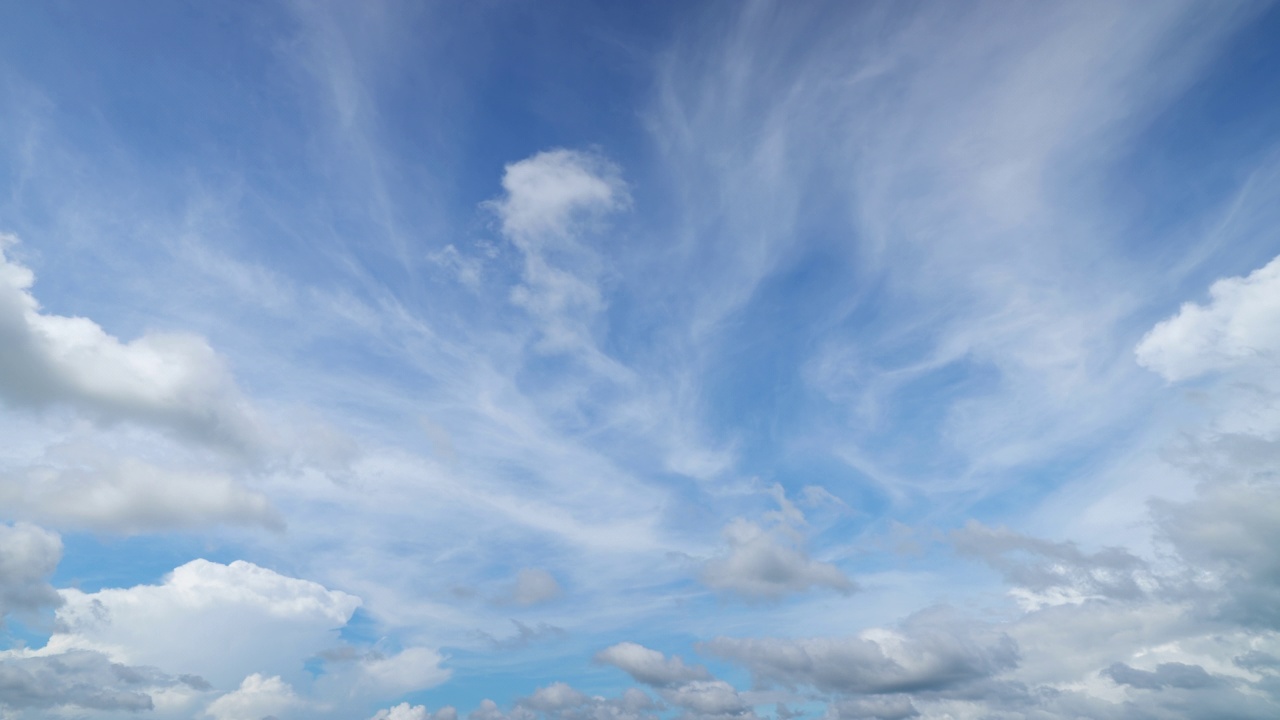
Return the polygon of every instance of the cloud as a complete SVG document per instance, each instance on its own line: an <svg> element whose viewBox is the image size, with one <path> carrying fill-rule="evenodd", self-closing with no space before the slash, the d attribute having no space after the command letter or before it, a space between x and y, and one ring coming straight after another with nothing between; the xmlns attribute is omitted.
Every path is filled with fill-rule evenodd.
<svg viewBox="0 0 1280 720"><path fill-rule="evenodd" d="M35 279L34 272L5 255L5 246L17 242L12 236L2 236L0 244L0 397L14 405L40 408L66 404L105 424L126 421L157 427L202 442L243 452L256 452L261 446L261 430L248 403L241 395L223 361L202 337L178 333L149 333L124 343L87 318L45 314L30 291Z"/></svg>
<svg viewBox="0 0 1280 720"><path fill-rule="evenodd" d="M666 658L661 652L630 642L622 642L606 648L595 655L595 661L615 666L632 676L636 681L655 687L665 687L712 679L710 674L703 666L687 666L680 657Z"/></svg>
<svg viewBox="0 0 1280 720"><path fill-rule="evenodd" d="M903 720L921 715L908 696L880 696L842 699L830 704L827 715L832 720Z"/></svg>
<svg viewBox="0 0 1280 720"><path fill-rule="evenodd" d="M1209 289L1210 301L1206 304L1187 302L1174 316L1159 323L1144 336L1135 351L1138 362L1172 382L1189 379L1207 373L1243 366L1262 365L1273 367L1280 363L1280 335L1274 331L1280 324L1280 256L1245 277L1224 278L1214 283Z"/></svg>
<svg viewBox="0 0 1280 720"><path fill-rule="evenodd" d="M395 706L377 711L369 720L457 720L457 711L452 707L447 706L434 713L430 712L426 707L421 705L413 706L406 702Z"/></svg>
<svg viewBox="0 0 1280 720"><path fill-rule="evenodd" d="M506 166L502 181L505 196L490 202L500 219L503 232L523 246L571 235L580 223L602 213L620 209L630 202L617 167L600 155L567 149L555 149L541 152L529 158Z"/></svg>
<svg viewBox="0 0 1280 720"><path fill-rule="evenodd" d="M1156 581L1145 562L1122 548L1108 548L1092 554L1081 551L1075 543L1067 542L1056 543L1029 537L1004 529L989 528L971 520L965 527L952 533L952 542L958 553L979 557L1000 571L1007 582L1022 592L1021 599L1032 606L1062 602L1079 602L1092 597L1136 598L1156 587Z"/></svg>
<svg viewBox="0 0 1280 720"><path fill-rule="evenodd" d="M1200 689L1220 684L1221 680L1213 677L1200 666L1175 662L1158 664L1154 671L1138 670L1124 663L1115 663L1101 672L1119 684L1142 689L1158 689L1169 687L1188 689Z"/></svg>
<svg viewBox="0 0 1280 720"><path fill-rule="evenodd" d="M562 594L562 589L553 575L544 569L538 568L526 568L519 571L513 588L511 592L511 601L518 605L526 607L551 601Z"/></svg>
<svg viewBox="0 0 1280 720"><path fill-rule="evenodd" d="M803 592L815 587L825 587L847 594L857 589L856 584L834 565L810 558L801 547L799 528L804 524L804 516L782 493L781 488L775 487L773 492L780 504L780 510L768 514L765 519L771 522L769 527L737 517L725 527L722 534L728 545L727 553L709 560L704 564L700 574L701 581L712 589L729 591L750 598L777 599L789 594Z"/></svg>
<svg viewBox="0 0 1280 720"><path fill-rule="evenodd" d="M541 336L537 347L545 353L568 353L579 358L596 373L617 376L620 368L602 354L592 338L596 317L606 306L597 280L601 272L599 256L578 239L607 213L621 209L630 202L617 167L600 155L563 149L545 151L506 167L502 182L505 195L488 203L500 219L502 232L520 252L524 261L522 283L511 292L511 299L537 320Z"/></svg>
<svg viewBox="0 0 1280 720"><path fill-rule="evenodd" d="M134 667L112 662L103 654L90 651L74 651L43 655L24 654L20 651L0 651L0 709L69 709L112 711L133 711L152 710L155 706L151 693L159 689L181 684L196 690L204 689L203 681L196 677L174 678L149 667Z"/></svg>
<svg viewBox="0 0 1280 720"><path fill-rule="evenodd" d="M0 504L8 514L62 527L130 534L192 528L217 524L244 525L283 529L283 521L266 496L219 472L162 468L137 458L116 456L106 451L88 447L60 447L46 453L42 463L19 470L0 473Z"/></svg>
<svg viewBox="0 0 1280 720"><path fill-rule="evenodd" d="M1008 635L942 610L921 612L907 619L900 628L867 630L855 637L819 637L795 640L772 638L747 639L719 637L700 646L706 651L747 667L757 682L791 687L808 686L827 692L859 694L922 692L952 689L1016 668L1019 658L1018 646Z"/></svg>
<svg viewBox="0 0 1280 720"><path fill-rule="evenodd" d="M262 720L305 705L294 692L292 687L278 676L268 677L256 673L245 677L239 688L212 701L206 710L205 715L216 720Z"/></svg>
<svg viewBox="0 0 1280 720"><path fill-rule="evenodd" d="M0 627L8 614L30 614L45 608L56 607L62 604L62 598L48 581L61 559L62 543L59 535L27 523L17 523L13 525L0 524Z"/></svg>
<svg viewBox="0 0 1280 720"><path fill-rule="evenodd" d="M82 648L106 653L116 661L156 666L171 672L196 674L207 679L214 687L225 688L243 678L246 667L271 675L301 677L302 661L334 643L334 631L346 623L360 603L357 597L305 580L288 577L241 560L226 565L197 559L175 569L159 585L140 585L129 588L107 588L89 594L72 588L60 591L65 602L55 615L60 628L47 642L50 649ZM385 665L374 664L375 675L392 680L404 679L403 664L391 660ZM411 660L434 660L416 654Z"/></svg>

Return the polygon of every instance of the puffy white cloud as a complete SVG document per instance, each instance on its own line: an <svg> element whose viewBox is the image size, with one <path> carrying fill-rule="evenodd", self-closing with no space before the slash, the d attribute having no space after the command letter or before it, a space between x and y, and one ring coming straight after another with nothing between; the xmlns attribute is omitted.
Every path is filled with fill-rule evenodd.
<svg viewBox="0 0 1280 720"><path fill-rule="evenodd" d="M0 474L0 504L8 515L27 518L60 527L123 533L136 533L190 528L215 524L254 525L278 529L284 524L267 497L221 472L162 468L137 458L115 457L105 451L81 451L46 454L44 463Z"/></svg>
<svg viewBox="0 0 1280 720"><path fill-rule="evenodd" d="M303 703L294 692L292 687L278 676L268 677L256 673L245 677L239 688L216 699L208 707L205 714L215 720L263 720L269 717L275 717L289 710L301 707Z"/></svg>
<svg viewBox="0 0 1280 720"><path fill-rule="evenodd" d="M157 666L169 672L197 674L221 689L234 685L248 670L287 677L301 677L302 661L334 643L334 630L344 625L361 602L357 597L305 580L288 577L245 561L236 561L226 565L199 559L176 568L161 584L105 589L89 594L72 588L60 591L66 603L56 613L61 630L52 636L47 646L53 650L80 648L104 652L119 662ZM382 678L399 681L407 675L397 663L375 666Z"/></svg>
<svg viewBox="0 0 1280 720"><path fill-rule="evenodd" d="M553 149L506 166L502 182L505 195L491 203L501 219L503 233L522 242L532 242L549 237L564 236L572 232L575 221L625 206L629 201L617 168L603 157L589 153L565 149Z"/></svg>
<svg viewBox="0 0 1280 720"><path fill-rule="evenodd" d="M423 705L413 706L406 702L386 709L379 710L370 720L433 720L433 717L437 718L447 710L454 710L450 708L443 709L435 716ZM456 711L452 712L452 720L456 720Z"/></svg>
<svg viewBox="0 0 1280 720"><path fill-rule="evenodd" d="M39 407L67 404L105 423L128 421L159 427L200 441L249 453L261 447L261 434L253 412L237 388L222 359L198 336L176 333L150 333L124 343L88 318L45 314L30 290L35 280L34 272L5 255L5 246L17 242L12 236L0 236L0 397L15 405Z"/></svg>
<svg viewBox="0 0 1280 720"><path fill-rule="evenodd" d="M710 673L702 666L687 666L680 657L667 658L660 652L632 642L623 642L609 647L596 654L595 661L612 665L628 673L637 681L651 686L662 687L678 685L693 681L711 679Z"/></svg>
<svg viewBox="0 0 1280 720"><path fill-rule="evenodd" d="M436 686L450 677L450 671L440 666L444 659L437 650L421 647L411 647L391 655L374 654L362 659L358 665L359 677L356 684L382 694L400 694Z"/></svg>
<svg viewBox="0 0 1280 720"><path fill-rule="evenodd" d="M30 613L42 608L58 606L63 600L48 581L61 559L62 545L60 537L56 534L27 523L18 523L13 525L0 524L0 625L9 613Z"/></svg>
<svg viewBox="0 0 1280 720"><path fill-rule="evenodd" d="M1171 381L1183 380L1206 373L1246 365L1264 364L1273 367L1280 359L1280 334L1275 329L1280 326L1280 256L1245 277L1232 277L1219 280L1210 287L1210 301L1206 304L1187 302L1176 315L1159 323L1149 331L1136 348L1138 362Z"/></svg>
<svg viewBox="0 0 1280 720"><path fill-rule="evenodd" d="M553 575L544 569L538 568L527 568L519 571L513 588L511 592L511 600L515 603L522 606L528 606L547 602L558 597L562 594L562 589Z"/></svg>

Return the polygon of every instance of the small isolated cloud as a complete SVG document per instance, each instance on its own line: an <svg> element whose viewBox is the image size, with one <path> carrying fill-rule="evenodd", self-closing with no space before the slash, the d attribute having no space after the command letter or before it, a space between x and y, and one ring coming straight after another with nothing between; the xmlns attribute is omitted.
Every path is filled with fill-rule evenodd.
<svg viewBox="0 0 1280 720"><path fill-rule="evenodd" d="M13 525L0 524L0 627L6 616L12 613L25 614L61 605L62 598L48 581L61 559L62 545L59 535L30 524L21 522Z"/></svg>
<svg viewBox="0 0 1280 720"><path fill-rule="evenodd" d="M578 221L627 206L629 198L617 167L601 156L591 153L565 149L543 151L526 159L506 166L502 182L504 196L490 203L500 218L503 233L521 244L569 235Z"/></svg>
<svg viewBox="0 0 1280 720"><path fill-rule="evenodd" d="M1172 382L1234 367L1259 364L1275 365L1280 358L1280 291L1280 256L1245 277L1232 277L1219 280L1210 287L1210 301L1204 305L1191 302L1184 304L1176 315L1159 323L1149 331L1136 348L1137 361Z"/></svg>
<svg viewBox="0 0 1280 720"><path fill-rule="evenodd" d="M251 453L260 447L261 434L253 414L223 362L202 337L177 333L150 333L124 343L88 318L45 314L30 290L35 281L34 272L4 255L5 245L17 242L10 236L0 236L0 397L11 404L38 408L67 404L104 423L127 421L157 427L203 442Z"/></svg>
<svg viewBox="0 0 1280 720"><path fill-rule="evenodd" d="M442 708L434 713L430 712L426 707L421 705L413 706L406 702L392 707L380 710L372 716L369 720L457 720L457 712L455 708L448 706Z"/></svg>
<svg viewBox="0 0 1280 720"><path fill-rule="evenodd" d="M279 715L289 710L297 708L303 704L290 685L282 680L279 676L267 677L256 673L245 677L239 688L214 700L207 708L205 714L214 720L258 720Z"/></svg>
<svg viewBox="0 0 1280 720"><path fill-rule="evenodd" d="M656 687L666 687L679 685L694 681L711 680L711 675L703 666L687 666L680 657L674 656L669 659L660 652L632 642L623 642L609 647L596 654L595 661L612 665L626 672L639 682Z"/></svg>
<svg viewBox="0 0 1280 720"><path fill-rule="evenodd" d="M370 687L377 692L394 695L424 689L438 685L450 677L451 672L441 666L444 659L440 653L433 649L422 647L411 647L393 655L369 657L361 660L358 666L361 677L358 684Z"/></svg>
<svg viewBox="0 0 1280 720"><path fill-rule="evenodd" d="M543 622L531 626L516 619L510 619L517 632L513 635L502 638L496 638L486 633L481 633L496 649L509 650L524 648L536 642L567 637L568 632L563 628Z"/></svg>
<svg viewBox="0 0 1280 720"><path fill-rule="evenodd" d="M544 569L536 568L527 568L519 571L510 595L511 602L521 606L529 606L544 603L559 597L562 593L560 585L552 574Z"/></svg>
<svg viewBox="0 0 1280 720"><path fill-rule="evenodd" d="M779 498L780 509L766 515L767 526L741 518L734 519L723 529L723 536L728 546L727 552L706 562L699 578L711 589L729 591L750 598L776 599L789 594L803 592L815 587L825 587L847 594L857 589L856 584L834 565L810 558L802 547L799 528L804 524L804 515L775 488L774 495Z"/></svg>

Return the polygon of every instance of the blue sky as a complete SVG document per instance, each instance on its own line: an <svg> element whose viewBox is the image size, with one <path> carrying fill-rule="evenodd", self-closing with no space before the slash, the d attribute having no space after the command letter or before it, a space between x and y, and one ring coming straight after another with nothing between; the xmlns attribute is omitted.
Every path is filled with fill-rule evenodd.
<svg viewBox="0 0 1280 720"><path fill-rule="evenodd" d="M0 717L429 720L703 720L1026 717L1269 718L1280 712L1280 494L1275 467L1280 458L1280 13L1271 3L1153 3L109 3L11 3L0 8L0 696Z"/></svg>

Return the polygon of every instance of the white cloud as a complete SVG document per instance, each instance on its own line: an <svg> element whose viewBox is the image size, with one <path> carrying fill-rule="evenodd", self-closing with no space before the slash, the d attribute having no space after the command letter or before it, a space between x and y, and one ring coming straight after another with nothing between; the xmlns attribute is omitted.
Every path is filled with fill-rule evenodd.
<svg viewBox="0 0 1280 720"><path fill-rule="evenodd" d="M0 524L0 628L6 615L12 613L32 613L41 609L61 605L62 599L48 581L59 563L62 553L61 538L56 534L27 523L18 523L13 525Z"/></svg>
<svg viewBox="0 0 1280 720"><path fill-rule="evenodd" d="M239 688L216 699L208 707L205 714L215 720L262 720L269 717L276 717L290 710L300 708L303 704L290 685L277 676L267 677L256 673L245 677Z"/></svg>
<svg viewBox="0 0 1280 720"><path fill-rule="evenodd" d="M438 685L450 677L450 671L441 667L444 657L434 649L412 646L392 655L375 655L362 659L358 666L361 677L357 683L378 693L392 695L421 690Z"/></svg>
<svg viewBox="0 0 1280 720"><path fill-rule="evenodd" d="M662 687L683 684L687 682L712 679L710 673L702 666L687 666L680 657L667 658L660 652L632 642L623 642L606 648L595 655L595 660L615 666L631 675L637 681L651 686Z"/></svg>
<svg viewBox="0 0 1280 720"><path fill-rule="evenodd" d="M704 564L700 576L701 581L710 588L729 591L748 597L776 599L789 594L803 592L815 587L825 587L847 594L857 589L856 584L834 565L810 558L802 548L799 528L804 525L804 514L786 498L779 486L772 491L781 508L767 514L765 519L772 524L766 526L737 517L725 527L722 534L728 545L727 553L709 560Z"/></svg>
<svg viewBox="0 0 1280 720"><path fill-rule="evenodd" d="M630 202L616 166L599 155L566 149L553 149L506 166L502 182L505 195L492 203L501 220L503 232L521 244L531 244L567 236L575 230L575 224L600 213L625 207Z"/></svg>
<svg viewBox="0 0 1280 720"><path fill-rule="evenodd" d="M198 527L215 524L252 525L281 529L284 523L266 497L221 472L162 468L139 459L119 456L90 447L52 448L40 464L0 473L0 504L10 516L23 517L55 526L126 534Z"/></svg>
<svg viewBox="0 0 1280 720"><path fill-rule="evenodd" d="M361 602L357 597L309 581L288 577L245 561L236 561L226 565L198 559L175 569L161 584L105 589L89 594L72 588L60 591L65 601L56 614L61 629L49 639L49 651L80 648L104 652L119 662L157 666L169 672L198 674L218 688L225 688L244 676L246 670L295 678L301 677L303 661L335 643L335 629L344 625ZM402 679L395 663L382 668L389 679Z"/></svg>
<svg viewBox="0 0 1280 720"><path fill-rule="evenodd" d="M1273 368L1280 361L1280 285L1280 256L1245 277L1234 277L1218 280L1209 289L1210 299L1207 304L1188 302L1174 316L1159 323L1147 333L1135 350L1138 362L1172 382L1234 367L1264 365Z"/></svg>
<svg viewBox="0 0 1280 720"><path fill-rule="evenodd" d="M663 699L696 715L715 716L741 716L754 715L747 703L732 685L722 680L695 680L673 688L668 688L661 691Z"/></svg>
<svg viewBox="0 0 1280 720"><path fill-rule="evenodd" d="M553 575L544 569L538 568L526 568L519 571L515 584L511 592L511 599L516 605L529 606L547 602L556 598L562 594L562 589Z"/></svg>
<svg viewBox="0 0 1280 720"><path fill-rule="evenodd" d="M405 702L398 705L378 711L370 720L457 720L457 712L455 708L448 706L442 708L433 714L423 705L412 706Z"/></svg>
<svg viewBox="0 0 1280 720"><path fill-rule="evenodd" d="M67 404L105 423L129 421L163 428L200 441L245 452L256 451L262 444L261 430L246 400L242 397L224 363L202 337L177 333L150 333L124 343L88 318L45 314L30 291L35 279L34 272L5 255L5 246L17 242L12 236L0 236L0 397L15 405L42 407Z"/></svg>

